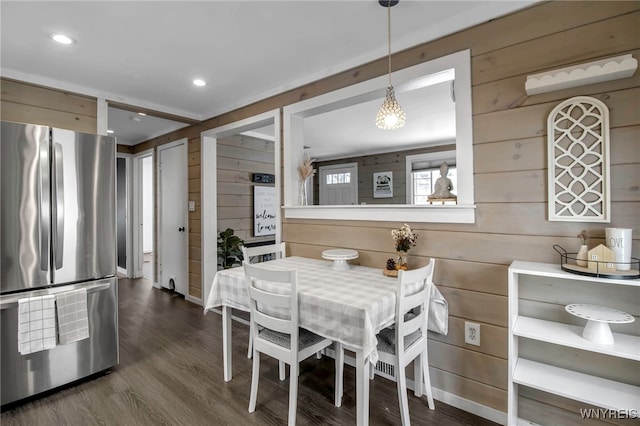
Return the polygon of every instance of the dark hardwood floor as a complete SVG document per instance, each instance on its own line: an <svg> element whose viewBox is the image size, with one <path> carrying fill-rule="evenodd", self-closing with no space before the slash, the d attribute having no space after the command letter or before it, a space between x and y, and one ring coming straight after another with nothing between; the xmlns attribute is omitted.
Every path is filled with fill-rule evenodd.
<svg viewBox="0 0 640 426"><path fill-rule="evenodd" d="M246 356L248 327L234 322L234 378L226 384L223 379L221 316L215 313L202 314L202 308L169 291L154 289L147 280L119 279L120 347L120 364L107 374L102 374L11 407L4 407L0 420L3 426L19 425L283 425L287 422L288 391L289 381L278 381L277 362L263 356L256 412L250 415L247 410L250 390L251 362ZM312 358L302 363L299 384L297 424L302 425L350 425L356 422L354 368L345 366L343 407L337 409L333 404L334 368L332 359L325 357L320 360ZM412 425L491 425L496 424L436 401L436 411L429 410L425 398L418 399L409 393L409 407ZM377 376L370 384L370 425L400 425L400 420L395 383Z"/></svg>

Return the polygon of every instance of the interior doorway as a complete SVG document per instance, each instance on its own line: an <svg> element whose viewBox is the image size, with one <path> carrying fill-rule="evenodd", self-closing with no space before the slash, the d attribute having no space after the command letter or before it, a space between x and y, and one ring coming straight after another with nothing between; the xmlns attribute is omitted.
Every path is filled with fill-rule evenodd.
<svg viewBox="0 0 640 426"><path fill-rule="evenodd" d="M154 186L155 175L154 170L154 159L153 150L148 150L135 155L133 162L133 173L134 177L133 192L133 213L132 252L133 274L134 278L145 278L156 287L155 269L156 262L155 249L155 214L154 209L155 205Z"/></svg>
<svg viewBox="0 0 640 426"><path fill-rule="evenodd" d="M274 171L275 198L273 202L273 206L281 206L281 196L280 163L281 154L280 135L280 111L277 109L209 130L202 133L201 160L201 175L202 187L201 200L202 204L201 245L201 281L202 285L199 303L203 303L208 293L217 269L217 237L219 232L227 227L233 228L235 225L228 223L218 224L218 149L226 149L220 141L228 137L241 134L263 138L262 134L255 134L258 129L270 128L269 133L273 139L273 164L278 165ZM274 211L276 227L273 239L278 243L282 241L281 230L281 216L279 208ZM253 193L249 192L241 196L254 202ZM250 217L255 212L250 209Z"/></svg>
<svg viewBox="0 0 640 426"><path fill-rule="evenodd" d="M129 278L133 276L131 257L131 154L118 153L116 166L117 194L117 265L118 273Z"/></svg>
<svg viewBox="0 0 640 426"><path fill-rule="evenodd" d="M142 272L142 276L154 283L154 232L153 219L154 213L153 204L153 157L149 156L142 159L142 252L143 257Z"/></svg>

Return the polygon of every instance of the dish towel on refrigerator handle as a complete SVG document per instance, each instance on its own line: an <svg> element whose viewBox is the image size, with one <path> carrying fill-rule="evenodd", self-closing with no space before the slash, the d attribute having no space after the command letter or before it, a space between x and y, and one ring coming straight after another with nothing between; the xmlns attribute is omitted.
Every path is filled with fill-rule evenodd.
<svg viewBox="0 0 640 426"><path fill-rule="evenodd" d="M21 355L26 355L32 353L54 348L56 344L55 296L51 295L23 298L18 300L18 348Z"/></svg>
<svg viewBox="0 0 640 426"><path fill-rule="evenodd" d="M87 295L86 288L79 289L56 294L56 300L58 327L58 336L59 344L62 345L78 341L89 337L88 317L87 308Z"/></svg>

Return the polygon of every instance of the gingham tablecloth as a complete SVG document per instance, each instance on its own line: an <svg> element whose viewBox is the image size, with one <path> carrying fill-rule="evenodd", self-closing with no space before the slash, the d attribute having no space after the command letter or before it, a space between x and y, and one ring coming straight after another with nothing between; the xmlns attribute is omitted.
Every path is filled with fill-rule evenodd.
<svg viewBox="0 0 640 426"><path fill-rule="evenodd" d="M348 270L338 271L331 269L331 262L294 256L261 263L261 267L272 269L297 269L300 326L332 340L341 342L349 347L362 350L373 364L378 361L376 333L393 323L395 312L395 295L396 279L383 276L381 269L359 266L351 266ZM204 314L214 307L227 306L249 312L249 297L243 267L217 271L205 305Z"/></svg>

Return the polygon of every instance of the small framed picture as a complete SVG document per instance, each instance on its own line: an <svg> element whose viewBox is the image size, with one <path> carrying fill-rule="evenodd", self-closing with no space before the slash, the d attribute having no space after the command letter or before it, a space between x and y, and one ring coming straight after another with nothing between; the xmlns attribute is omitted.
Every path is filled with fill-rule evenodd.
<svg viewBox="0 0 640 426"><path fill-rule="evenodd" d="M393 198L393 181L391 170L386 172L381 172L373 173L373 198Z"/></svg>

